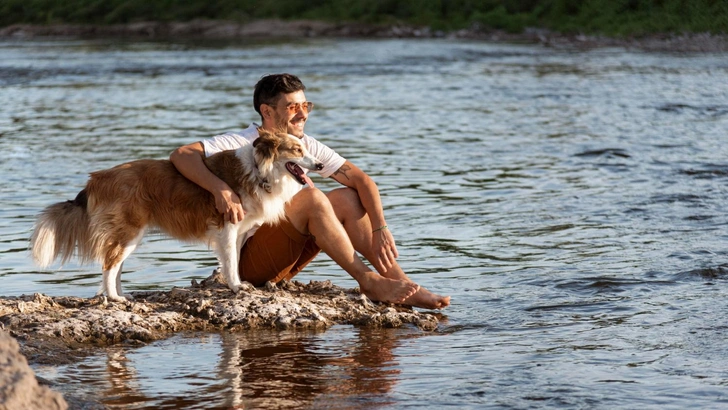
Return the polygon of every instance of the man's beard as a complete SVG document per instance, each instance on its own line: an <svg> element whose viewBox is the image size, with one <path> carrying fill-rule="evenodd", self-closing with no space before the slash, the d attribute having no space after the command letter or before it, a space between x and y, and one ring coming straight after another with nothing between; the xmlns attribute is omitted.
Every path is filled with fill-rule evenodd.
<svg viewBox="0 0 728 410"><path fill-rule="evenodd" d="M290 121L287 121L281 128L285 127L287 133L295 136L300 138L303 137L304 132L302 127L298 127L290 123Z"/></svg>

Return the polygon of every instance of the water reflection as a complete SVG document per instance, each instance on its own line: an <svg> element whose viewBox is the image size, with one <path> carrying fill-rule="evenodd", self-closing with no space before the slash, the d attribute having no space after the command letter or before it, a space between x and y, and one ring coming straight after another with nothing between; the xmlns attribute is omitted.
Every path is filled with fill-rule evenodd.
<svg viewBox="0 0 728 410"><path fill-rule="evenodd" d="M354 339L338 340L338 346L326 343L327 336L312 338L299 338L294 335L275 333L257 333L247 336L223 335L223 359L220 364L222 372L228 379L233 392L225 404L247 408L299 408L316 407L315 403L325 403L329 407L357 408L356 403L385 405L389 402L386 397L395 383L399 372L394 350L400 342L396 331L358 329L353 332Z"/></svg>
<svg viewBox="0 0 728 410"><path fill-rule="evenodd" d="M60 385L72 395L99 399L110 408L138 409L152 407L156 409L201 408L240 409L345 408L379 408L395 402L389 397L401 372L396 351L405 341L424 336L420 331L401 329L361 329L346 327L336 327L324 332L257 331L246 333L224 333L215 335L179 336L139 348L109 347L106 355L89 358L79 363L54 370L42 367L36 371L39 375Z"/></svg>

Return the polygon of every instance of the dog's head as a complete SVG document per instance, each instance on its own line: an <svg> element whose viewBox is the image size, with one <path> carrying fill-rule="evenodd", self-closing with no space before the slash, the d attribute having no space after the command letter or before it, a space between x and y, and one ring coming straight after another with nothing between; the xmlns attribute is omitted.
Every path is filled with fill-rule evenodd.
<svg viewBox="0 0 728 410"><path fill-rule="evenodd" d="M269 174L277 163L284 164L287 171L303 186L306 182L303 177L304 171L300 168L305 168L311 170L321 170L325 166L315 158L311 156L299 138L290 135L284 132L272 132L259 128L259 137L252 143L255 151L255 159L261 174L265 175Z"/></svg>

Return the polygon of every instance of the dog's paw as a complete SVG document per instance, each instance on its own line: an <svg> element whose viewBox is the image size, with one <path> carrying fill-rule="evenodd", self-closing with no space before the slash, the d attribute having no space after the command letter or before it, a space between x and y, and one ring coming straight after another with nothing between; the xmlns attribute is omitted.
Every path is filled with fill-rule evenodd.
<svg viewBox="0 0 728 410"><path fill-rule="evenodd" d="M228 286L231 291L236 294L241 290L241 283L237 282L239 283L228 284L230 285Z"/></svg>
<svg viewBox="0 0 728 410"><path fill-rule="evenodd" d="M251 292L256 289L255 288L252 284L246 281L243 281L229 287L235 294L239 294L241 292Z"/></svg>
<svg viewBox="0 0 728 410"><path fill-rule="evenodd" d="M108 300L111 301L121 303L126 303L130 302L134 300L134 297L130 295L126 294L122 294L120 295L108 296Z"/></svg>
<svg viewBox="0 0 728 410"><path fill-rule="evenodd" d="M240 289L239 290L243 292L251 292L255 290L255 288L251 283L246 281L242 281L240 285Z"/></svg>

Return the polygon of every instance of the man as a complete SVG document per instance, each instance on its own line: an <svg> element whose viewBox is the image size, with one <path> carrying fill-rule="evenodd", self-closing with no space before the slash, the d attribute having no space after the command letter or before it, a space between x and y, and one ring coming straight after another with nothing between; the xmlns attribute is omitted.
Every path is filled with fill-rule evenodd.
<svg viewBox="0 0 728 410"><path fill-rule="evenodd" d="M324 145L304 133L304 126L314 105L307 101L304 93L305 87L298 77L288 74L265 75L256 85L254 92L254 108L260 114L263 128L272 131L284 129L290 134L302 139L310 153L326 165L319 173L324 177L330 177L345 186L325 194L314 186L307 176L308 187L300 190L286 207L286 219L275 226L264 225L250 232L240 252L239 273L241 279L259 286L270 280L276 282L294 277L322 250L357 281L362 292L372 300L397 303L431 309L440 309L449 305L450 298L434 294L411 281L397 263L398 252L392 235L385 220L378 188L372 179L360 169ZM182 174L214 195L217 208L231 223L237 223L245 217L240 199L227 184L210 172L203 163L203 158L222 150L235 149L258 138L257 125L253 125L239 134L229 133L180 147L170 155L170 160ZM365 257L379 273L374 272L360 260L357 251Z"/></svg>

